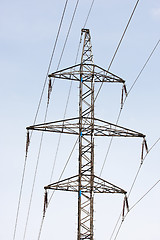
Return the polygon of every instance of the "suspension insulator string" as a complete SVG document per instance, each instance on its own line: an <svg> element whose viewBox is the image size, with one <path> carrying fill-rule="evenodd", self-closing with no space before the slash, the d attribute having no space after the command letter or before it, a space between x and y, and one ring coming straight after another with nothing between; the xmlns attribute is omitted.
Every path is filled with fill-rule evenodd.
<svg viewBox="0 0 160 240"><path fill-rule="evenodd" d="M144 147L144 138L142 144L141 157L141 165L143 163L143 159Z"/></svg>
<svg viewBox="0 0 160 240"><path fill-rule="evenodd" d="M122 88L121 101L121 110L123 107L123 96L124 90L122 86Z"/></svg>
<svg viewBox="0 0 160 240"><path fill-rule="evenodd" d="M129 207L127 195L125 193L123 204L122 217L122 223L124 221L125 217L125 209L127 209L127 214L129 211Z"/></svg>
<svg viewBox="0 0 160 240"><path fill-rule="evenodd" d="M49 104L51 92L52 92L52 83L50 78L49 77L48 90L48 104Z"/></svg>
<svg viewBox="0 0 160 240"><path fill-rule="evenodd" d="M28 151L28 150L30 142L29 129L27 132L26 146L26 155L25 155L27 159Z"/></svg>
<svg viewBox="0 0 160 240"><path fill-rule="evenodd" d="M144 149L146 151L146 155L145 156L146 156L149 152L146 140L144 137L142 144L142 148L141 157L141 164L143 164L143 162L145 157L144 157Z"/></svg>
<svg viewBox="0 0 160 240"><path fill-rule="evenodd" d="M46 189L45 188L44 201L44 206L43 213L43 217L45 217L46 210L48 206L48 193Z"/></svg>
<svg viewBox="0 0 160 240"><path fill-rule="evenodd" d="M148 151L148 147L145 137L144 139L144 143L146 152L148 155L149 149Z"/></svg>

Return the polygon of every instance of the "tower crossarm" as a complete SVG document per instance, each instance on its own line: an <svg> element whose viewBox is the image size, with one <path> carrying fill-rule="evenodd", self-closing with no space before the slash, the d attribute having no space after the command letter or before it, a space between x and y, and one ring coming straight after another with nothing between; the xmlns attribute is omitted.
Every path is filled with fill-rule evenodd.
<svg viewBox="0 0 160 240"><path fill-rule="evenodd" d="M126 194L127 192L121 188L120 188L113 184L99 177L95 176L93 176L93 192L96 193L115 193ZM78 175L75 175L75 176L62 180L61 181L50 184L49 185L44 187L46 191L47 190L58 190L63 191L78 192ZM89 185L88 182L88 178L89 180L91 176L87 174L82 174L82 182L83 188L81 188L81 192L80 194L86 193L90 193L91 189L90 183Z"/></svg>
<svg viewBox="0 0 160 240"><path fill-rule="evenodd" d="M75 176L68 178L65 179L54 183L50 184L49 185L44 187L44 189L58 190L65 191L77 192L78 190L78 175L75 175Z"/></svg>
<svg viewBox="0 0 160 240"><path fill-rule="evenodd" d="M116 193L127 194L127 192L121 188L101 178L97 176L94 176L94 193Z"/></svg>
<svg viewBox="0 0 160 240"><path fill-rule="evenodd" d="M145 138L145 135L141 133L121 126L114 124L95 118L94 119L94 136L108 136L113 137L111 136L118 137L140 137ZM50 132L61 133L77 135L79 135L79 117L75 118L74 118L57 121L40 124L31 126L26 129L28 130L33 130ZM87 117L84 117L83 120L82 136L90 136L91 132L93 131L92 127L90 123L91 118Z"/></svg>
<svg viewBox="0 0 160 240"><path fill-rule="evenodd" d="M60 70L53 73L49 74L48 78L55 78L68 80L77 81L81 81L82 79L80 79L80 73L83 75L83 82L91 82L92 77L94 77L94 82L98 82L103 83L101 82L119 83L123 83L124 85L125 81L123 79L112 73L94 64L90 63L91 64L81 63L83 64L79 64Z"/></svg>

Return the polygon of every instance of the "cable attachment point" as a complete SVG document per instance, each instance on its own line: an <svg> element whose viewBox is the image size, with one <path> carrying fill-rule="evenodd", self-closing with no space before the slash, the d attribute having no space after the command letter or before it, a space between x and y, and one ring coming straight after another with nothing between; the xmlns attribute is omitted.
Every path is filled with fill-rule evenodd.
<svg viewBox="0 0 160 240"><path fill-rule="evenodd" d="M147 155L149 151L148 152L148 148L147 143L145 138L143 138L142 146L141 159L141 164L143 164L144 158L144 152L145 150Z"/></svg>
<svg viewBox="0 0 160 240"><path fill-rule="evenodd" d="M29 145L30 143L29 130L27 132L26 147L26 157L27 157Z"/></svg>
<svg viewBox="0 0 160 240"><path fill-rule="evenodd" d="M122 89L121 102L121 110L123 107L123 105L128 93L127 92L126 86L124 83ZM125 100L124 97L124 93L125 95Z"/></svg>
<svg viewBox="0 0 160 240"><path fill-rule="evenodd" d="M43 213L43 217L45 217L46 210L48 206L48 193L46 189L45 188L44 201L44 206Z"/></svg>
<svg viewBox="0 0 160 240"><path fill-rule="evenodd" d="M52 90L52 85L51 78L49 78L48 89L48 105L49 103L50 97Z"/></svg>
<svg viewBox="0 0 160 240"><path fill-rule="evenodd" d="M129 208L128 199L125 193L124 201L123 202L123 206L122 217L122 221L124 221L125 215L124 217L126 207L127 209L127 214L129 212Z"/></svg>

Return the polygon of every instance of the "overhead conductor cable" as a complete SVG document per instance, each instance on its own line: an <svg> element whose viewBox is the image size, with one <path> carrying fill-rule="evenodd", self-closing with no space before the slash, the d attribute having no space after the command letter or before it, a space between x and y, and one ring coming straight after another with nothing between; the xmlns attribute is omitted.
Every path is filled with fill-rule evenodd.
<svg viewBox="0 0 160 240"><path fill-rule="evenodd" d="M64 8L62 15L61 20L58 31L55 43L53 49L47 72L42 91L39 102L35 117L33 124L34 125L36 121L38 114L42 99L48 76L48 74L50 70L51 65L53 57L57 43L57 42L59 35L61 29L62 23L66 9L68 1L69 0L66 0ZM16 216L14 231L13 236L13 240L15 239L16 235L17 225L19 213L20 206L21 200L22 191L23 187L25 173L27 157L28 150L29 144L29 142L27 142L26 145L26 154L24 164L22 176L20 191L19 196L17 211ZM31 140L32 135L32 131L31 133L30 140ZM27 133L27 138L29 135L29 133Z"/></svg>

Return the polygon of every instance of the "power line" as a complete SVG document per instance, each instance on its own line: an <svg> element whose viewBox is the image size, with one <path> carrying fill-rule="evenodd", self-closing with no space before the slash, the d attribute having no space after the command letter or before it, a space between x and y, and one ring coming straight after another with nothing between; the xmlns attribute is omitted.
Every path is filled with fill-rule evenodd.
<svg viewBox="0 0 160 240"><path fill-rule="evenodd" d="M139 2L139 0L137 0L137 1L132 12L130 17L128 21L124 31L119 42L117 47L112 58L109 66L107 70L108 71L109 71L115 58L117 53L119 49L123 39L125 35L130 23L132 19L136 9ZM103 81L100 86L96 95L95 100L95 102L99 94L103 84Z"/></svg>
<svg viewBox="0 0 160 240"><path fill-rule="evenodd" d="M29 218L30 214L31 207L32 201L34 190L36 179L38 168L40 157L40 156L42 145L43 140L44 132L42 132L40 142L39 148L38 155L36 163L36 167L35 169L33 182L31 192L29 204L27 215L25 226L24 234L23 236L23 240L25 239L26 235L26 234L28 223ZM47 102L46 112L45 113L44 122L46 122L47 115L48 111L49 102Z"/></svg>
<svg viewBox="0 0 160 240"><path fill-rule="evenodd" d="M74 11L72 17L69 27L66 38L64 44L61 54L58 64L57 69L57 71L59 67L61 62L62 58L66 45L70 32L73 22L77 9L79 2L79 0L77 0Z"/></svg>
<svg viewBox="0 0 160 240"><path fill-rule="evenodd" d="M142 166L144 162L144 161L150 152L156 145L160 140L160 139L159 137L156 141L151 147L146 154L143 159L143 163L142 161L141 163L136 174L133 182L130 189L128 196L129 197L131 193L137 179Z"/></svg>
<svg viewBox="0 0 160 240"><path fill-rule="evenodd" d="M57 44L57 43L59 36L63 21L67 6L68 2L68 0L66 0L62 15L56 38L52 52L51 57L48 68L44 84L41 95L38 107L35 118L34 123L35 124L38 114L40 106L44 92L45 87L47 82L48 76L51 66L53 58ZM36 165L34 176L32 187L30 199L29 204L27 215L27 217L25 227L23 238L23 240L25 239L28 223L30 212L32 201L34 189L36 179L38 168L40 157L40 156L42 145L44 133L42 133L41 136L39 148L37 160ZM49 102L49 98L47 103L45 115L44 120L45 123L46 121L48 112Z"/></svg>
<svg viewBox="0 0 160 240"><path fill-rule="evenodd" d="M155 189L156 185L160 182L160 178L146 193L134 204L132 206L130 209L130 212L143 198L144 200L144 196L145 198L153 189L154 187ZM125 217L126 217L126 216L125 215Z"/></svg>
<svg viewBox="0 0 160 240"><path fill-rule="evenodd" d="M129 192L128 197L128 199L130 195L134 186L137 179L139 173L142 166L142 164L140 164L140 165L134 179ZM118 218L114 228L111 235L110 240L111 240L115 232L117 227L122 215L122 212L121 212ZM124 218L120 225L117 231L116 235L116 238L118 234L117 233L119 233L122 223L124 220Z"/></svg>
<svg viewBox="0 0 160 240"><path fill-rule="evenodd" d="M43 225L44 221L44 215L43 215L40 226L40 228L38 236L38 240L40 239Z"/></svg>
<svg viewBox="0 0 160 240"><path fill-rule="evenodd" d="M90 7L86 20L84 24L83 28L85 28L88 21L88 19L90 15L93 5L95 0L93 0Z"/></svg>
<svg viewBox="0 0 160 240"><path fill-rule="evenodd" d="M128 96L135 85L139 78L146 66L153 54L158 46L158 45L160 42L160 40L158 40L155 46L151 52L151 53L143 66L140 72L136 78L128 92L127 96L124 101L123 105L123 107L125 103ZM142 164L140 164L140 165L137 172L131 187L129 192L129 196L133 188L138 176L142 166ZM105 163L113 140L113 138L111 138L107 152L104 163L103 164L100 174L102 174L102 172L104 168ZM160 140L160 138L157 139L157 140L148 151L144 157L143 160L144 161L148 154ZM115 231L121 216L121 213L117 221L111 236L110 240L111 240L113 235ZM118 116L116 123L117 124L121 115L122 109L124 108L121 108L119 113ZM122 224L121 224L118 230L119 233ZM118 235L117 233L116 237Z"/></svg>
<svg viewBox="0 0 160 240"><path fill-rule="evenodd" d="M37 119L38 114L42 99L46 85L48 77L48 76L51 66L53 58L57 44L57 43L61 29L63 21L67 6L68 2L68 0L66 0L62 15L59 26L55 42L53 48L51 56L49 63L49 64L46 75L44 83L42 90L42 91L39 102L35 117L33 124L34 125Z"/></svg>
<svg viewBox="0 0 160 240"><path fill-rule="evenodd" d="M119 43L113 56L109 66L108 70L108 72L113 62L118 51L122 41L124 37L130 23L136 9L139 2L139 0L137 0L137 1L133 10L130 17L125 29L123 33Z"/></svg>
<svg viewBox="0 0 160 240"><path fill-rule="evenodd" d="M153 56L153 54L157 48L160 42L160 40L158 40L158 41L151 52L145 63L137 76L128 92L128 93L125 99L124 100L123 106L122 106L120 110L116 121L116 125L118 124L123 108L126 101L130 93L138 80L144 70L152 56ZM100 177L101 175L103 170L106 163L107 158L110 150L113 139L113 137L111 137L111 140L110 140L106 155L104 160L100 173Z"/></svg>
<svg viewBox="0 0 160 240"><path fill-rule="evenodd" d="M124 217L123 221L121 221L120 225L115 236L114 240L116 240L121 228L124 221L128 214L129 212L130 214L130 212L138 203L144 199L144 197L146 197L153 189L153 188L157 187L156 186L160 181L160 180L158 180L144 195L131 207L128 213L126 213L126 215Z"/></svg>
<svg viewBox="0 0 160 240"><path fill-rule="evenodd" d="M109 240L111 240L115 232L119 222L121 218L122 212L121 212L118 218L114 228L111 235Z"/></svg>
<svg viewBox="0 0 160 240"><path fill-rule="evenodd" d="M160 42L160 41L159 39L152 51L147 60L143 66L140 72L135 80L132 85L128 92L128 96L129 94L136 83L138 79L142 73L150 59L155 51ZM126 99L125 100L126 102Z"/></svg>
<svg viewBox="0 0 160 240"><path fill-rule="evenodd" d="M160 140L160 138L158 138L155 142L150 148L146 154L143 159L143 161L140 165L134 179L129 192L128 197L129 198L131 193L136 181L139 174L141 168L144 162L144 161L148 155L153 149ZM122 213L123 212L121 212L116 223L111 236L110 239L111 240L115 231L116 231L117 226L120 220ZM137 204L138 204L139 201L143 199L146 194L145 194L141 199L137 201L138 202L134 204L130 209L130 210ZM117 237L121 227L122 223L122 221L117 231L116 236ZM160 180L151 188L151 190L149 190L149 193L151 191L155 185L157 185ZM146 192L148 193L148 191Z"/></svg>
<svg viewBox="0 0 160 240"><path fill-rule="evenodd" d="M139 0L137 0L137 1L132 12L130 17L128 21L124 31L122 35L120 40L116 49L109 65L108 70L109 71L112 65L117 53L119 49L123 39L125 35L130 23L139 2ZM102 172L104 168L106 160L108 156L111 146L112 145L113 137L111 137L107 151L104 162L102 166L102 168L100 172L100 177L102 174ZM95 100L95 102L101 90L103 83L101 83L101 84L96 95ZM120 112L116 122L116 126L118 123L121 112L121 109Z"/></svg>
<svg viewBox="0 0 160 240"><path fill-rule="evenodd" d="M19 196L17 209L16 216L15 224L14 228L13 239L14 240L16 235L17 227L18 220L20 207L22 194L24 179L26 169L27 157L26 155L25 158L23 170L21 182L20 191Z"/></svg>
<svg viewBox="0 0 160 240"><path fill-rule="evenodd" d="M41 103L45 88L47 80L51 65L53 58L57 43L60 32L62 25L63 20L67 6L68 0L66 0L62 15L58 30L55 42L53 48L49 64L45 79L41 94L36 113L33 123L33 125L34 125L37 119L37 118ZM19 212L21 201L22 192L23 188L24 179L26 168L27 156L25 156L25 160L23 170L21 184L19 196L18 205L17 209L15 225L14 229L13 240L14 240L16 235L17 225L18 220ZM31 140L32 135L32 131L31 133L30 140ZM28 220L27 221L28 223ZM24 235L25 237L25 234Z"/></svg>

